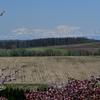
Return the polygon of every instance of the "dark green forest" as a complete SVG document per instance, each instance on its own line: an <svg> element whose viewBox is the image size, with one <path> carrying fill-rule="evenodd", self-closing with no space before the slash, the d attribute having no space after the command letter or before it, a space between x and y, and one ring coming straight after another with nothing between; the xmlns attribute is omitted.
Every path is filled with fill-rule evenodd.
<svg viewBox="0 0 100 100"><path fill-rule="evenodd" d="M97 42L100 40L89 39L85 37L76 37L78 38L72 37L66 37L62 38L48 38L40 39L26 40L1 40L0 43L0 48L3 49L9 49L18 48L22 48L37 47L52 46L57 45L66 45L75 44L86 43Z"/></svg>

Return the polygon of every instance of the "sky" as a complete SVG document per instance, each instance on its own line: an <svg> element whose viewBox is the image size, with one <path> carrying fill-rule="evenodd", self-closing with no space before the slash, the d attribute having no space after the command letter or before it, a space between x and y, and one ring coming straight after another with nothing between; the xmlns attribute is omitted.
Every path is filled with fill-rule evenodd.
<svg viewBox="0 0 100 100"><path fill-rule="evenodd" d="M100 40L100 0L0 0L0 12L1 14L4 10L6 12L2 15L4 16L0 16L0 40L18 39L20 40L35 39L40 38L59 37L84 37L98 39Z"/></svg>

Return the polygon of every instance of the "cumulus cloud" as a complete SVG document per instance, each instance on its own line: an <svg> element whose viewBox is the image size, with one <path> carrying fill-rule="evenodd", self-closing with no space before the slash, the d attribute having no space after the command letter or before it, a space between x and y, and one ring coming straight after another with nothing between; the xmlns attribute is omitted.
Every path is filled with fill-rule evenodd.
<svg viewBox="0 0 100 100"><path fill-rule="evenodd" d="M92 36L100 36L99 32L100 34L100 31L98 30L89 30L85 31L81 29L82 28L75 26L77 27L72 27L65 25L62 25L58 26L52 30L45 29L41 29L29 30L25 28L19 28L15 30L12 30L9 35L9 32L6 36L7 38L16 39L29 39L42 38L57 37L78 37L87 36L85 37Z"/></svg>

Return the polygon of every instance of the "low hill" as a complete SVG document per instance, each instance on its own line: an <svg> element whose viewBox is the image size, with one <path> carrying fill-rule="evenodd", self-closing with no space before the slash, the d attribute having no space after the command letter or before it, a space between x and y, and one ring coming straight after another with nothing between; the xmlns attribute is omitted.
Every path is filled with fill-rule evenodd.
<svg viewBox="0 0 100 100"><path fill-rule="evenodd" d="M78 51L92 51L92 52L96 52L99 48L100 47L100 42L94 42L94 43L82 43L82 44L72 44L72 45L47 46L47 47L42 47L42 48L64 49L78 52ZM40 48L41 48L41 47Z"/></svg>
<svg viewBox="0 0 100 100"><path fill-rule="evenodd" d="M43 47L47 46L62 45L76 44L85 43L100 42L99 40L89 39L85 37L76 37L78 38L72 37L66 37L62 38L48 38L40 39L26 40L7 40L1 41L0 39L0 49L9 49L18 48L22 48L37 47Z"/></svg>
<svg viewBox="0 0 100 100"><path fill-rule="evenodd" d="M3 72L4 75L8 75L14 72L14 70L20 69L21 66L25 65L25 66L22 70L22 71L15 75L14 78L18 79L17 80L7 83L10 84L8 83L18 84L16 83L23 84L31 84L40 83L42 84L44 82L52 82L63 83L61 82L67 83L68 81L68 77L73 77L77 79L90 79L91 75L98 76L100 75L100 56L67 56L56 56L54 57L0 57L0 69L2 68L9 67L9 69Z"/></svg>

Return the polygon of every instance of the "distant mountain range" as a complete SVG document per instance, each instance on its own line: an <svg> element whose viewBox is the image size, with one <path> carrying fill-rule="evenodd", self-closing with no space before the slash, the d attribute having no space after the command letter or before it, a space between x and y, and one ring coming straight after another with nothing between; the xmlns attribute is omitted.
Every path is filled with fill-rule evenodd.
<svg viewBox="0 0 100 100"><path fill-rule="evenodd" d="M64 25L60 25L62 26L59 26L52 30L40 29L30 30L23 28L19 28L15 30L13 30L10 32L4 33L0 33L0 40L6 40L13 39L11 40L17 39L22 40L33 39L44 38L48 38L55 37L53 38L60 37L86 37L90 39L95 39L100 40L100 31L98 30L91 30L85 31L83 30L79 27L71 27Z"/></svg>

